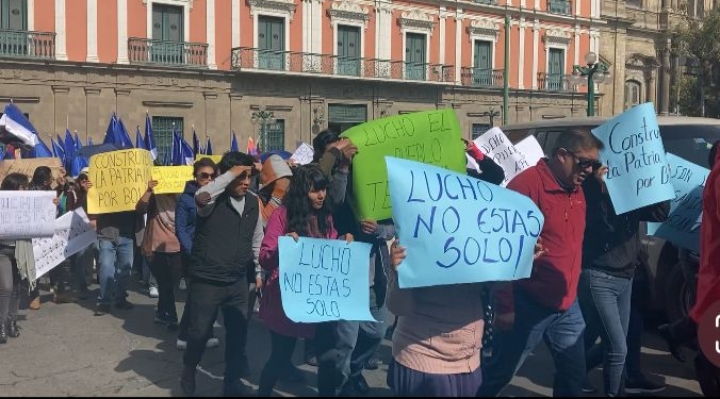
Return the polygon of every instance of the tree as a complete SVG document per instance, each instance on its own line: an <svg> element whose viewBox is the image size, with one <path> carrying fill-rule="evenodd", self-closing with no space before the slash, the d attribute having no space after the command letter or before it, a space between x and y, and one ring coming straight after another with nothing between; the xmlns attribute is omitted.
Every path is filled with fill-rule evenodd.
<svg viewBox="0 0 720 399"><path fill-rule="evenodd" d="M672 32L672 40L673 50L679 55L691 60L686 66L686 72L694 76L685 76L678 79L675 89L679 92L680 102L679 106L683 114L694 116L707 116L720 118L719 98L715 90L705 90L709 88L715 88L720 81L720 56L720 28L720 9L713 9L700 19L688 17Z"/></svg>

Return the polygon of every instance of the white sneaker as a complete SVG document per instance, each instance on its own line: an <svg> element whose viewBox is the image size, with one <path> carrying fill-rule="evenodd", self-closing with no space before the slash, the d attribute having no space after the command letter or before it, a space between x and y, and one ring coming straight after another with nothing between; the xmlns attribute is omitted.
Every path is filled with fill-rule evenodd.
<svg viewBox="0 0 720 399"><path fill-rule="evenodd" d="M206 343L206 348L215 348L219 346L219 339L215 337L211 337Z"/></svg>
<svg viewBox="0 0 720 399"><path fill-rule="evenodd" d="M152 298L158 298L159 296L159 292L157 288L155 287L150 287L149 290L149 297Z"/></svg>
<svg viewBox="0 0 720 399"><path fill-rule="evenodd" d="M187 347L187 342L179 339L177 339L176 346L178 350L185 350Z"/></svg>
<svg viewBox="0 0 720 399"><path fill-rule="evenodd" d="M181 278L179 284L179 290L183 291L186 290L187 290L187 286L186 282L184 278Z"/></svg>

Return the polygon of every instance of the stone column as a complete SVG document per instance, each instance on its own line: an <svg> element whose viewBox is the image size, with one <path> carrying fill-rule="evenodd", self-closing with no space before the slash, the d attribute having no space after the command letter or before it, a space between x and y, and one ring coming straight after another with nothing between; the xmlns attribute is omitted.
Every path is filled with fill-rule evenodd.
<svg viewBox="0 0 720 399"><path fill-rule="evenodd" d="M116 102L116 115L121 118L130 114L131 110L131 104L130 99L131 89L121 89L115 88Z"/></svg>
<svg viewBox="0 0 720 399"><path fill-rule="evenodd" d="M54 132L59 133L64 132L68 125L67 120L68 122L69 111L68 107L69 103L69 96L68 96L70 88L66 86L52 86L54 98Z"/></svg>
<svg viewBox="0 0 720 399"><path fill-rule="evenodd" d="M87 142L87 137L93 137L94 143L100 144L100 142L96 141L98 135L101 131L100 121L102 117L100 111L99 96L102 90L98 87L84 87L85 99L85 121L86 119L85 128L85 137L81 137Z"/></svg>
<svg viewBox="0 0 720 399"><path fill-rule="evenodd" d="M670 70L671 68L669 42L667 47L662 50L662 59L659 100L660 104L660 109L659 111L660 115L669 115L670 97Z"/></svg>
<svg viewBox="0 0 720 399"><path fill-rule="evenodd" d="M650 101L655 104L656 112L658 111L657 86L656 74L657 74L656 69L655 69L645 71L646 96L646 102Z"/></svg>

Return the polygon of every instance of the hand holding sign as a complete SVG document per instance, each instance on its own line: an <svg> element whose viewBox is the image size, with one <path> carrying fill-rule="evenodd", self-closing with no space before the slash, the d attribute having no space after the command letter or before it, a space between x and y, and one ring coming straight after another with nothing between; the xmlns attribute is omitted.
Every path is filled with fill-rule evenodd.
<svg viewBox="0 0 720 399"><path fill-rule="evenodd" d="M517 193L468 176L437 167L399 159L387 157L393 214L398 237L408 249L407 256L402 267L398 268L399 286L405 288L492 281L505 281L530 277L537 242L545 219L537 207L529 198ZM542 247L538 247L538 255L542 256Z"/></svg>
<svg viewBox="0 0 720 399"><path fill-rule="evenodd" d="M610 120L592 131L595 136L602 141L605 147L601 153L602 164L607 165L606 183L613 205L618 215L646 206L674 198L674 190L668 176L668 166L658 124L652 103L646 103L630 109Z"/></svg>

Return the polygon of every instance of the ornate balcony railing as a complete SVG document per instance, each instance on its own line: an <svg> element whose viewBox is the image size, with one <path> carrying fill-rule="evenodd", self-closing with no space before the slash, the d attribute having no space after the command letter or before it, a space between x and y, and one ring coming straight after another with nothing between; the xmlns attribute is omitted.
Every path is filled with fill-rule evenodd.
<svg viewBox="0 0 720 399"><path fill-rule="evenodd" d="M8 30L0 30L0 57L17 58L42 59L55 59L55 32L49 32L16 31Z"/></svg>
<svg viewBox="0 0 720 399"><path fill-rule="evenodd" d="M430 82L455 82L454 66L386 60L358 58L350 58L326 54L319 54L240 47L232 49L232 67L236 70L259 70L318 75L355 77L360 78L421 81Z"/></svg>
<svg viewBox="0 0 720 399"><path fill-rule="evenodd" d="M549 13L563 15L570 15L572 10L570 0L547 0L547 10Z"/></svg>
<svg viewBox="0 0 720 399"><path fill-rule="evenodd" d="M461 70L461 79L462 85L476 87L495 88L503 86L504 70L500 69L493 69L469 67L463 67Z"/></svg>
<svg viewBox="0 0 720 399"><path fill-rule="evenodd" d="M135 64L143 64L203 68L207 67L207 49L208 45L204 43L178 42L174 42L141 38L128 38L128 55L130 63Z"/></svg>
<svg viewBox="0 0 720 399"><path fill-rule="evenodd" d="M573 90L573 86L570 82L570 75L564 74L550 74L542 72L537 75L538 83L538 90L542 91L551 92L569 92Z"/></svg>

